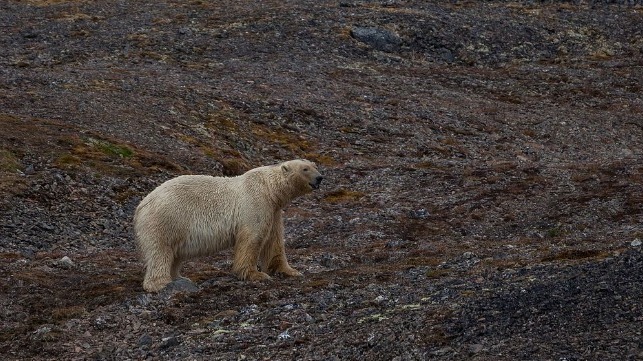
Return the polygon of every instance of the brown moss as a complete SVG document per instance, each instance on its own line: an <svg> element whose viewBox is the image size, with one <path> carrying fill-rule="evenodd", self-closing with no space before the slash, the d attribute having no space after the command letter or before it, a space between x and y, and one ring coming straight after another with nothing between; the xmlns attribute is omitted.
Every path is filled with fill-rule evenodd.
<svg viewBox="0 0 643 361"><path fill-rule="evenodd" d="M334 204L337 203L355 202L366 195L362 192L343 189L333 191L329 192L324 195L323 201Z"/></svg>
<svg viewBox="0 0 643 361"><path fill-rule="evenodd" d="M315 289L326 287L329 283L330 282L326 279L325 278L321 278L317 279L311 280L304 285L304 287Z"/></svg>
<svg viewBox="0 0 643 361"><path fill-rule="evenodd" d="M244 159L238 158L225 158L219 160L223 168L223 174L227 176L235 176L240 175L252 168Z"/></svg>
<svg viewBox="0 0 643 361"><path fill-rule="evenodd" d="M206 127L213 130L218 131L235 132L239 130L238 124L231 119L237 117L233 114L231 114L230 110L224 110L224 111L217 113L209 115L207 121Z"/></svg>
<svg viewBox="0 0 643 361"><path fill-rule="evenodd" d="M252 134L259 138L276 144L296 154L304 154L313 149L312 143L299 134L295 133L291 133L281 130L275 130L261 124L254 124L251 129Z"/></svg>
<svg viewBox="0 0 643 361"><path fill-rule="evenodd" d="M15 154L8 150L4 149L0 149L0 171L9 172L15 172L20 169L20 164Z"/></svg>
<svg viewBox="0 0 643 361"><path fill-rule="evenodd" d="M336 161L331 157L329 156L316 153L308 152L310 153L305 153L303 156L304 158L314 162L319 165L330 166L336 165Z"/></svg>
<svg viewBox="0 0 643 361"><path fill-rule="evenodd" d="M0 261L11 262L23 258L21 254L16 252L0 252Z"/></svg>
<svg viewBox="0 0 643 361"><path fill-rule="evenodd" d="M36 269L27 270L14 274L15 279L21 280L27 282L34 284L43 285L50 285L53 279L53 275L49 273L42 270Z"/></svg>
<svg viewBox="0 0 643 361"><path fill-rule="evenodd" d="M441 263L442 259L441 258L431 257L410 257L404 262L408 266L436 266Z"/></svg>
<svg viewBox="0 0 643 361"><path fill-rule="evenodd" d="M63 154L58 157L54 162L55 166L59 168L72 168L77 166L81 164L82 162L81 158L75 155L74 155L67 153L68 154Z"/></svg>
<svg viewBox="0 0 643 361"><path fill-rule="evenodd" d="M52 310L52 318L57 321L62 321L67 320L72 318L76 318L85 314L86 310L84 306L78 305L73 306L56 308Z"/></svg>
<svg viewBox="0 0 643 361"><path fill-rule="evenodd" d="M605 251L599 250L590 250L572 249L570 250L565 250L558 252L552 253L546 256L541 259L543 262L547 262L559 260L573 260L589 258L605 257L609 255L609 253Z"/></svg>
<svg viewBox="0 0 643 361"><path fill-rule="evenodd" d="M491 267L494 269L501 271L507 269L517 268L525 265L524 263L514 259L499 259L489 258L482 261L482 265Z"/></svg>

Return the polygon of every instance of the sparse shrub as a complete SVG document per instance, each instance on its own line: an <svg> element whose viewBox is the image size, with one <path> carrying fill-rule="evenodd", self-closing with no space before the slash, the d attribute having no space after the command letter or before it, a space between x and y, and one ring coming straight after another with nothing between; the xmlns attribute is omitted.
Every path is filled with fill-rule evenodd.
<svg viewBox="0 0 643 361"><path fill-rule="evenodd" d="M103 140L92 138L88 138L87 141L88 144L96 148L109 155L113 155L118 156L122 158L128 158L133 155L133 151L128 147L124 145L120 145L116 144Z"/></svg>
<svg viewBox="0 0 643 361"><path fill-rule="evenodd" d="M64 167L70 167L78 165L82 162L80 158L74 155L70 154L64 154L57 158L55 162L56 166L63 168Z"/></svg>
<svg viewBox="0 0 643 361"><path fill-rule="evenodd" d="M7 150L0 149L0 171L12 172L16 172L19 168L19 163L17 157L11 152Z"/></svg>

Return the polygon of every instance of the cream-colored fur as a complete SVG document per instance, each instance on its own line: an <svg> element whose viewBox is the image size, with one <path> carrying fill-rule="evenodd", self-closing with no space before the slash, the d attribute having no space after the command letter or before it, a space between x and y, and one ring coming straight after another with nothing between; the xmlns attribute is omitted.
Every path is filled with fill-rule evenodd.
<svg viewBox="0 0 643 361"><path fill-rule="evenodd" d="M215 177L204 175L186 175L177 177L162 184L143 199L136 210L134 218L135 235L146 266L146 272L143 287L147 292L157 292L173 280L179 278L182 263L194 257L211 254L234 246L233 272L243 280L259 280L271 278L268 274L278 272L290 276L301 276L286 260L283 235L282 209L295 198L308 193L319 186L322 178L313 163L306 160L292 160L277 165L258 167L236 177ZM256 269L258 262L261 270Z"/></svg>

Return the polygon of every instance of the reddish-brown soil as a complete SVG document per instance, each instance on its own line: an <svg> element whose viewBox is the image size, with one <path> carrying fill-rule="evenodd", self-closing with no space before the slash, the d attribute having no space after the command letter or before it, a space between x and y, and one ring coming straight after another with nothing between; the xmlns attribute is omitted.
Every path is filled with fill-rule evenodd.
<svg viewBox="0 0 643 361"><path fill-rule="evenodd" d="M637 1L606 2L570 1L429 1L409 0L155 1L9 0L0 2L0 353L2 360L171 359L226 360L643 360L643 4ZM253 167L299 157L316 161L326 179L321 189L285 209L287 253L291 264L305 277L257 283L240 282L230 274L230 252L190 262L183 273L198 285L200 291L167 290L158 295L146 294L141 287L142 272L131 231L132 212L143 196L165 180L180 174L235 175Z"/></svg>

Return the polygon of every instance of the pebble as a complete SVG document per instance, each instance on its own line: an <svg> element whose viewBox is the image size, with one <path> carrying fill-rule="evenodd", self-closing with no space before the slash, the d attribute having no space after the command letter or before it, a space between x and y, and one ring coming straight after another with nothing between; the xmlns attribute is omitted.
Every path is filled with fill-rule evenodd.
<svg viewBox="0 0 643 361"><path fill-rule="evenodd" d="M48 326L44 326L40 328L33 332L33 337L34 339L38 339L42 338L42 336L50 332L51 332L52 328Z"/></svg>
<svg viewBox="0 0 643 361"><path fill-rule="evenodd" d="M432 352L430 353L437 356L439 356L444 355L453 351L453 348L446 346Z"/></svg>
<svg viewBox="0 0 643 361"><path fill-rule="evenodd" d="M226 311L217 312L219 313L215 314L213 318L216 319L223 319L236 316L239 312L235 310L224 310Z"/></svg>
<svg viewBox="0 0 643 361"><path fill-rule="evenodd" d="M60 266L62 266L66 268L71 268L75 266L74 262L67 256L62 257L57 263Z"/></svg>
<svg viewBox="0 0 643 361"><path fill-rule="evenodd" d="M177 337L171 336L172 337L167 337L162 339L162 342L160 346L159 347L161 350L173 347L179 345L180 343Z"/></svg>
<svg viewBox="0 0 643 361"><path fill-rule="evenodd" d="M484 346L481 344L472 344L468 346L468 349L470 353L475 354L479 353L483 350Z"/></svg>
<svg viewBox="0 0 643 361"><path fill-rule="evenodd" d="M631 246L636 247L637 247L641 246L642 242L640 239L635 239L635 240L631 242Z"/></svg>
<svg viewBox="0 0 643 361"><path fill-rule="evenodd" d="M153 340L152 341L152 337L148 334L146 333L140 337L138 342L139 346L147 346L151 344Z"/></svg>
<svg viewBox="0 0 643 361"><path fill-rule="evenodd" d="M471 259L475 257L475 254L473 252L469 252L469 251L462 254L463 258L467 259Z"/></svg>
<svg viewBox="0 0 643 361"><path fill-rule="evenodd" d="M409 217L415 219L424 219L428 217L429 216L429 212L425 209L417 209L419 210L414 210L409 212Z"/></svg>
<svg viewBox="0 0 643 361"><path fill-rule="evenodd" d="M184 278L180 278L174 281L173 281L166 286L159 294L164 298L170 298L174 295L181 292L190 293L198 292L200 290L198 286L188 279Z"/></svg>

